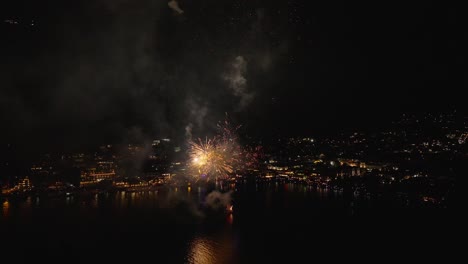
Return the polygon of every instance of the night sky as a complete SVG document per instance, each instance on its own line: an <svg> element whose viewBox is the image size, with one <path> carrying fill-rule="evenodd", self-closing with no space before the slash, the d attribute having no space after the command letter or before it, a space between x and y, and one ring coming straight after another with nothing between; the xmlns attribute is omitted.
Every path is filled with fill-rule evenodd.
<svg viewBox="0 0 468 264"><path fill-rule="evenodd" d="M226 113L236 122L244 125L245 132L255 136L304 135L354 128L368 128L387 121L404 112L440 111L455 108L463 112L467 108L461 93L466 87L465 57L463 52L466 30L461 29L461 8L436 1L421 1L409 3L385 2L358 3L354 1L191 0L166 1L154 0L34 1L3 1L0 5L1 54L0 73L0 120L2 124L0 135L3 141L40 147L51 146L72 147L145 138L168 137L182 139L190 134L201 136L210 132Z"/></svg>

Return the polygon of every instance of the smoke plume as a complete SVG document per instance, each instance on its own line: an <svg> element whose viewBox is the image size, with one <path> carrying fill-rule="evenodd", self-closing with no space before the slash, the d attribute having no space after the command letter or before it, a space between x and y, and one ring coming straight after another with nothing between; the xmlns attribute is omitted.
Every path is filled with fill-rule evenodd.
<svg viewBox="0 0 468 264"><path fill-rule="evenodd" d="M176 0L172 0L168 2L168 6L173 10L179 14L183 14L184 12L179 6L178 2Z"/></svg>
<svg viewBox="0 0 468 264"><path fill-rule="evenodd" d="M238 97L240 101L239 100L238 110L244 109L251 101L253 98L254 94L249 92L247 88L247 80L244 76L247 70L247 62L243 56L237 56L230 64L229 71L223 75L223 79L228 82L228 86L234 96Z"/></svg>
<svg viewBox="0 0 468 264"><path fill-rule="evenodd" d="M225 208L231 205L232 197L232 191L230 191L226 193L222 193L216 190L210 193L206 196L205 203L207 206L215 210L219 210L220 209Z"/></svg>
<svg viewBox="0 0 468 264"><path fill-rule="evenodd" d="M201 129L203 129L204 125L204 121L208 113L208 107L204 104L203 104L199 101L195 99L191 97L187 99L187 103L186 104L188 108L189 118L189 122L185 127L185 136L189 141L192 137L192 131L194 127Z"/></svg>

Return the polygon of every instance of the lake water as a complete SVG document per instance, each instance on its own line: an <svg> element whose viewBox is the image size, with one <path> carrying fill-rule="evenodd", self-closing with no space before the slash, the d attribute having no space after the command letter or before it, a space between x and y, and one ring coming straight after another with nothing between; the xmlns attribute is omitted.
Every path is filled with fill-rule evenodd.
<svg viewBox="0 0 468 264"><path fill-rule="evenodd" d="M416 244L434 247L434 235L446 235L447 228L433 217L445 217L445 224L450 215L443 209L420 209L406 206L403 201L388 200L375 197L359 197L349 193L288 183L252 183L233 186L219 186L165 187L156 191L103 193L62 197L49 197L1 198L0 237L3 259L10 258L21 262L47 260L69 263L109 262L156 263L305 263L324 256L331 259L344 252L356 252L348 258L366 257L362 252L404 252ZM224 210L229 201L233 201L233 213ZM212 200L207 205L207 196Z"/></svg>

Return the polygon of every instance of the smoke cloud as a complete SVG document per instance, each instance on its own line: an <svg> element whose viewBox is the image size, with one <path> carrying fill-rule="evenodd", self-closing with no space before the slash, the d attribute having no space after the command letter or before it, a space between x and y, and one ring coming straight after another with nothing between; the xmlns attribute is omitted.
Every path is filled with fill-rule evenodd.
<svg viewBox="0 0 468 264"><path fill-rule="evenodd" d="M192 137L192 131L194 127L194 126L200 129L203 129L204 125L204 121L208 113L208 107L200 102L199 100L195 100L195 99L191 97L187 99L187 105L189 114L189 122L185 127L185 136L189 141Z"/></svg>
<svg viewBox="0 0 468 264"><path fill-rule="evenodd" d="M210 193L206 196L205 203L207 206L215 210L219 210L220 209L225 208L231 205L232 197L232 191L226 192L227 193L222 193L216 190Z"/></svg>
<svg viewBox="0 0 468 264"><path fill-rule="evenodd" d="M178 2L176 0L172 0L168 2L168 6L173 10L179 14L183 14L184 12L179 6Z"/></svg>
<svg viewBox="0 0 468 264"><path fill-rule="evenodd" d="M238 111L243 109L253 100L254 94L249 92L247 88L247 80L244 76L247 70L247 62L243 56L236 56L230 64L229 71L223 75L223 79L228 82L228 86L234 96L238 97L239 99Z"/></svg>
<svg viewBox="0 0 468 264"><path fill-rule="evenodd" d="M179 221L187 224L196 223L210 218L210 213L221 213L221 210L228 208L231 204L233 191L223 193L217 190L215 190L207 194L202 200L193 199L193 197L187 196L183 192L177 191L171 191L166 195L162 195L158 197L157 206L162 209L170 209L169 212L173 215L168 215L176 221ZM203 201L203 206L199 203Z"/></svg>
<svg viewBox="0 0 468 264"><path fill-rule="evenodd" d="M126 177L132 177L139 176L142 171L143 165L146 160L148 156L152 151L151 138L142 131L142 128L136 126L128 129L125 138L121 139L123 144L119 146L118 153L121 158L121 162L118 167L119 173ZM131 150L127 146L137 144L138 148Z"/></svg>
<svg viewBox="0 0 468 264"><path fill-rule="evenodd" d="M233 12L218 1L212 1L209 10L221 10L206 16L206 11L202 12L205 5L194 2L191 17L173 16L173 12L179 14L183 11L178 0L159 1L149 0L97 0L92 2L78 1L49 10L51 15L38 18L37 28L40 33L20 32L5 35L6 39L0 43L0 56L3 62L0 66L0 121L6 125L0 132L0 138L28 149L46 149L74 151L100 144L131 142L134 134L144 137L144 142L160 137L166 137L178 140L189 138L196 132L203 136L216 130L216 123L226 112L239 114L264 89L269 78L257 78L260 68L268 69L275 58L269 53L262 57L259 68L259 53L269 50L265 32L270 29L266 13L260 12L242 27L227 27L221 23ZM248 89L255 84L255 94ZM85 15L90 23L82 23ZM251 2L253 10L258 5ZM136 128L138 133L129 133ZM26 50L31 53L24 56Z"/></svg>

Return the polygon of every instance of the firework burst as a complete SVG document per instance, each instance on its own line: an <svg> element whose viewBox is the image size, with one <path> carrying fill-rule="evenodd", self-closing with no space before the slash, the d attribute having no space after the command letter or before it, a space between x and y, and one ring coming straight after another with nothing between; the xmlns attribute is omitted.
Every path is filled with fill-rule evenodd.
<svg viewBox="0 0 468 264"><path fill-rule="evenodd" d="M197 142L191 141L189 142L190 146L190 150L189 154L191 159L191 167L195 169L197 174L203 177L225 177L229 174L233 172L233 166L230 155L231 155L223 145L216 139L212 139L203 141L199 139Z"/></svg>
<svg viewBox="0 0 468 264"><path fill-rule="evenodd" d="M190 159L189 163L192 174L198 179L203 178L207 180L214 178L226 179L237 170L250 165L256 156L251 148L243 148L239 145L237 137L237 131L241 126L233 127L226 119L223 123L218 123L218 135L210 139L203 140L199 139L195 141L189 140L189 155Z"/></svg>

